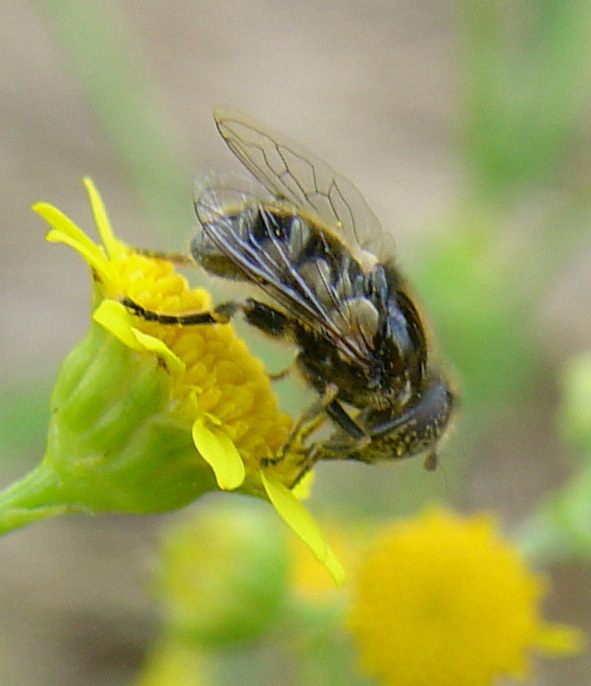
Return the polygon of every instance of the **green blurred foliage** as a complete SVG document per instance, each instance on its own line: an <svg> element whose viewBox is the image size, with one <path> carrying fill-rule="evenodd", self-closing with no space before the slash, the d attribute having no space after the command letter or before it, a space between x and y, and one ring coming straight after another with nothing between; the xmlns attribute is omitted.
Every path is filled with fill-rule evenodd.
<svg viewBox="0 0 591 686"><path fill-rule="evenodd" d="M62 54L66 68L72 72L83 90L98 124L104 130L105 141L119 161L144 210L146 225L156 233L184 235L186 227L192 220L192 207L186 200L192 189L192 167L185 155L182 143L174 138L169 116L160 100L159 93L150 79L142 50L129 29L117 3L107 0L36 0L36 4L50 29Z"/></svg>
<svg viewBox="0 0 591 686"><path fill-rule="evenodd" d="M591 561L591 353L587 352L571 359L565 366L561 379L562 396L558 416L558 429L572 447L578 462L573 465L572 472L562 485L543 499L532 514L522 524L518 532L518 537L522 548L530 558L544 561L573 558Z"/></svg>
<svg viewBox="0 0 591 686"><path fill-rule="evenodd" d="M577 450L580 454L586 456L586 459L591 459L591 352L587 352L570 359L565 366L561 377L562 399L559 410L559 428L566 438Z"/></svg>
<svg viewBox="0 0 591 686"><path fill-rule="evenodd" d="M288 572L287 551L275 514L265 503L248 503L234 495L224 499L218 498L208 507L197 508L187 517L168 528L164 533L160 554L160 569L153 587L156 598L160 601L166 634L185 644L217 650L224 650L251 642L273 629L282 617Z"/></svg>
<svg viewBox="0 0 591 686"><path fill-rule="evenodd" d="M368 681L356 675L353 649L343 629L344 589L321 590L329 577L326 571L298 541L293 545L292 533L280 525L268 504L235 497L217 496L191 509L163 530L157 573L152 588L161 613L160 637L137 683L170 686L165 675L158 681L153 677L193 649L201 663L198 670L191 670L186 678L186 684L199 684L203 664L207 664L217 684L236 683L237 677L244 686L267 683L269 668L282 675L282 683L363 686ZM301 564L307 573L297 575Z"/></svg>
<svg viewBox="0 0 591 686"><path fill-rule="evenodd" d="M415 273L421 295L432 312L444 359L451 359L457 371L462 410L480 414L491 410L502 401L523 392L535 372L539 351L525 321L525 305L515 284L518 266L499 255L490 221L486 223L472 215L471 223L465 216L439 240L427 247Z"/></svg>
<svg viewBox="0 0 591 686"><path fill-rule="evenodd" d="M461 144L472 182L497 203L533 184L543 183L560 172L576 136L576 130L589 81L591 5L584 0L561 2L550 0L493 1L460 0L458 7L460 45L459 74L462 87L464 120L461 126Z"/></svg>

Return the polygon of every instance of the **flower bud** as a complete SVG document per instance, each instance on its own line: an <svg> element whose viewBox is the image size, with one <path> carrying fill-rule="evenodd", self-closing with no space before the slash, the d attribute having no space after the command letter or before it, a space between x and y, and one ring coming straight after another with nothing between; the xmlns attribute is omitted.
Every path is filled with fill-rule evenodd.
<svg viewBox="0 0 591 686"><path fill-rule="evenodd" d="M233 643L255 639L269 629L281 615L288 581L288 556L284 539L270 510L261 503L240 499L216 503L210 508L197 508L187 519L167 529L162 548L162 567L155 588L164 606L165 633L174 635L178 638L210 647L223 647Z"/></svg>

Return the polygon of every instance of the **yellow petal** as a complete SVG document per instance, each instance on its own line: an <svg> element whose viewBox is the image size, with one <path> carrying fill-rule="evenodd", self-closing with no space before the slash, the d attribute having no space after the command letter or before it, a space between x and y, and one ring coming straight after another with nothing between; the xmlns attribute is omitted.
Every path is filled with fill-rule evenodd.
<svg viewBox="0 0 591 686"><path fill-rule="evenodd" d="M163 359L170 372L180 372L184 371L186 366L176 354L161 340L155 337L145 333L132 326L132 331L141 349L154 353Z"/></svg>
<svg viewBox="0 0 591 686"><path fill-rule="evenodd" d="M70 246L78 252L97 273L103 283L113 283L115 279L114 271L105 256L100 246L96 245L92 240L69 219L57 209L46 203L35 203L32 208L54 228L47 233L46 237L49 242L60 242Z"/></svg>
<svg viewBox="0 0 591 686"><path fill-rule="evenodd" d="M314 471L310 470L306 472L302 478L300 478L296 486L291 489L292 492L298 500L305 500L309 498L311 494L312 486L315 479L315 475Z"/></svg>
<svg viewBox="0 0 591 686"><path fill-rule="evenodd" d="M335 581L337 585L341 584L346 576L340 563L323 538L320 528L310 514L290 490L271 472L262 470L261 474L264 487L271 502L282 518L309 547L317 558L327 569Z"/></svg>
<svg viewBox="0 0 591 686"><path fill-rule="evenodd" d="M94 184L90 178L84 176L83 183L88 194L95 223L99 232L102 241L111 260L118 255L122 250L123 244L115 238L111 226L104 204L100 195Z"/></svg>
<svg viewBox="0 0 591 686"><path fill-rule="evenodd" d="M81 243L67 234L58 229L52 229L47 233L46 238L49 242L59 242L71 247L79 253L96 273L102 284L113 284L115 280L115 276L111 266L96 246L93 245L94 249L89 250L85 243Z"/></svg>
<svg viewBox="0 0 591 686"><path fill-rule="evenodd" d="M38 202L33 205L32 209L45 219L54 229L68 236L79 244L86 246L88 252L98 252L102 254L99 247L78 227L66 216L56 208L44 202Z"/></svg>
<svg viewBox="0 0 591 686"><path fill-rule="evenodd" d="M224 490L233 490L241 486L245 477L245 467L238 451L234 444L224 432L205 426L203 417L199 417L193 424L192 433L194 443L198 451L204 459L213 469L219 487Z"/></svg>
<svg viewBox="0 0 591 686"><path fill-rule="evenodd" d="M132 319L123 305L115 300L104 299L93 313L93 319L129 348L135 350L153 353L162 359L170 372L181 372L185 369L185 365L175 353L161 340L143 332L132 326Z"/></svg>
<svg viewBox="0 0 591 686"><path fill-rule="evenodd" d="M121 303L110 299L107 299L102 301L93 314L93 319L102 326L125 345L134 350L143 350L144 348L138 340L131 323L132 319L125 308Z"/></svg>

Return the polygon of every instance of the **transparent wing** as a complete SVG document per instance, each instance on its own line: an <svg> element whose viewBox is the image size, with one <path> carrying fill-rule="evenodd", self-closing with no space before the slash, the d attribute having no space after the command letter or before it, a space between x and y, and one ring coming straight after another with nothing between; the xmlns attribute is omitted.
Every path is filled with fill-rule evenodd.
<svg viewBox="0 0 591 686"><path fill-rule="evenodd" d="M353 298L363 295L362 283L364 276L356 261L352 259L342 242L315 230L314 238L325 243L319 251L321 258L308 259L306 246L310 234L305 222L295 213L286 213L283 217L268 209L258 197L245 191L237 183L230 187L226 181L222 187L209 185L198 192L195 203L196 211L203 231L198 242L196 259L204 265L211 256L221 255L232 264L231 269L223 262L219 275L246 281L261 288L275 302L300 321L306 322L311 329L331 339L344 355L359 362L370 358L374 331L369 331L349 305Z"/></svg>
<svg viewBox="0 0 591 686"><path fill-rule="evenodd" d="M289 138L265 126L241 112L225 107L216 107L213 111L215 122L219 132L232 152L249 170L270 193L277 197L287 199L297 207L309 210L323 220L331 229L340 234L353 250L357 248L375 254L382 252L384 237L379 221L357 188L344 177L334 172L328 164Z"/></svg>

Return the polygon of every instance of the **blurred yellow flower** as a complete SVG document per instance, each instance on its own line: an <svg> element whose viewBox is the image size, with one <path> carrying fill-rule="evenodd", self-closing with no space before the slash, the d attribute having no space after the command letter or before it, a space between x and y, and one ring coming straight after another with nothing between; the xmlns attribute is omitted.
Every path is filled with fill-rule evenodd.
<svg viewBox="0 0 591 686"><path fill-rule="evenodd" d="M541 617L540 601L544 590L544 582L527 568L516 549L501 539L492 517L481 515L464 518L442 510L434 510L414 519L405 520L386 527L361 563L356 580L349 620L363 671L389 686L488 686L498 677L506 675L523 679L528 675L528 650L533 649L548 654L568 654L581 650L582 636L576 628L548 623Z"/></svg>
<svg viewBox="0 0 591 686"><path fill-rule="evenodd" d="M94 217L103 245L96 244L59 210L45 203L37 203L33 208L53 226L47 235L48 241L65 243L81 254L92 269L95 285L95 307L93 319L128 348L143 354L154 356L170 376L169 416L190 430L197 453L213 468L219 489L240 490L266 496L285 520L312 549L338 581L343 577L342 568L326 544L317 525L289 488L299 473L302 456L296 449L279 461L268 461L278 455L292 425L292 417L281 412L262 363L249 352L245 343L238 338L230 324L212 324L197 326L162 325L131 314L119 301L125 295L147 309L170 312L210 309L210 295L201 288L192 289L170 262L137 253L114 236L101 198L90 180L84 179Z"/></svg>

